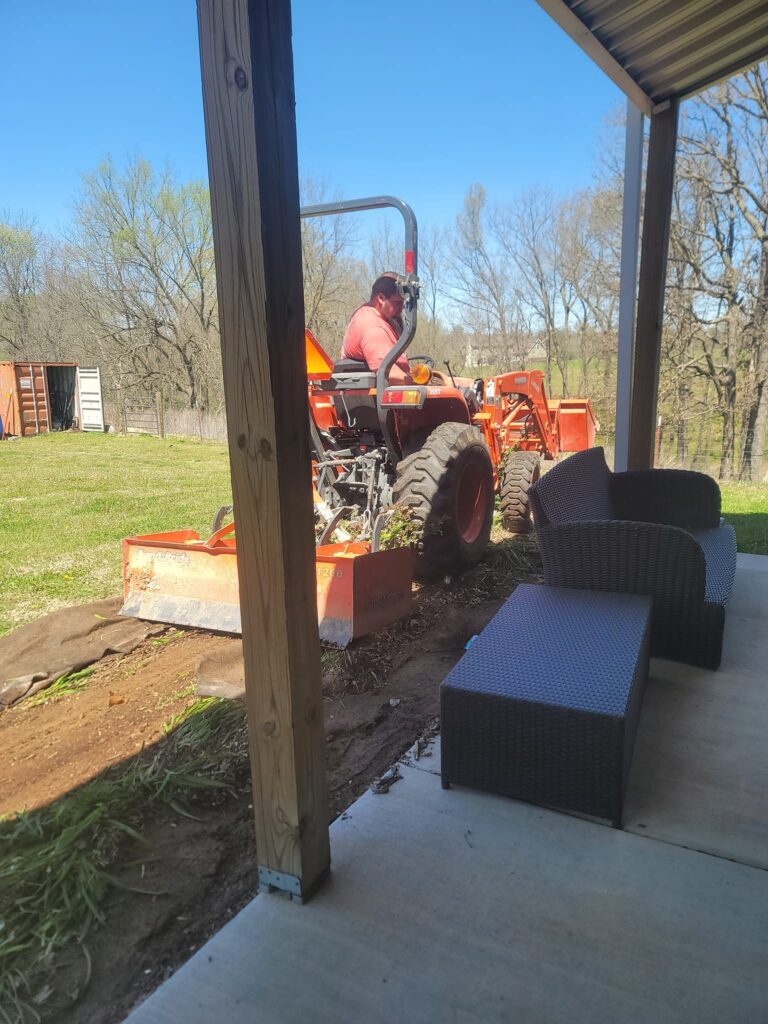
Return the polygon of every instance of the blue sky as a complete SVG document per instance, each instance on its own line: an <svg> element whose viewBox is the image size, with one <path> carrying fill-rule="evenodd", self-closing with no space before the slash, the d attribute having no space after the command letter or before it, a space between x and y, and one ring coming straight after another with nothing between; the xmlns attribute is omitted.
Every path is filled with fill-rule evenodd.
<svg viewBox="0 0 768 1024"><path fill-rule="evenodd" d="M563 192L590 184L603 117L625 101L621 93L532 0L480 0L476 3L433 0L391 7L365 0L294 0L293 15L300 173L326 182L332 194L348 198L390 191L413 205L422 224L451 224L470 183L481 180L494 200L505 201L524 188L545 185ZM20 3L2 0L0 11L0 211L27 211L48 231L66 225L81 175L109 153L120 164L136 153L160 166L169 161L180 180L206 175L195 0L55 0Z"/></svg>

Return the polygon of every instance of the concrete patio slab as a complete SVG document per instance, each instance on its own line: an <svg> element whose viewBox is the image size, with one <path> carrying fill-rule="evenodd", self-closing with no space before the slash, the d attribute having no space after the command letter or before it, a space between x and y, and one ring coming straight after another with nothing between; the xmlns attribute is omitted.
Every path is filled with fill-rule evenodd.
<svg viewBox="0 0 768 1024"><path fill-rule="evenodd" d="M716 672L653 658L642 708L625 806L625 830L768 869L768 637L764 615L768 604L768 573L751 563L744 569L740 555L734 590L727 610L722 665ZM761 560L768 568L768 557L750 556Z"/></svg>
<svg viewBox="0 0 768 1024"><path fill-rule="evenodd" d="M749 1024L766 1019L764 978L768 975L768 804L767 686L768 640L763 621L768 601L768 559L739 558L736 586L727 617L723 664L717 673L654 659L639 726L622 832L599 823L460 788L440 789L439 739L428 756L403 769L403 778L385 795L365 794L331 829L333 872L316 897L302 908L278 896L258 897L128 1018L128 1024L318 1022L327 1023L526 1022L533 1024L668 1024Z"/></svg>
<svg viewBox="0 0 768 1024"><path fill-rule="evenodd" d="M768 867L768 637L760 611L768 608L768 572L754 568L754 560L746 570L739 564L733 595L726 618L723 661L720 670L712 671L658 659L651 660L651 674L645 691L625 803L624 830L758 867ZM420 762L418 766L440 774L440 749L438 740L433 757ZM761 560L768 569L768 556L749 556Z"/></svg>
<svg viewBox="0 0 768 1024"><path fill-rule="evenodd" d="M768 556L741 552L737 554L737 568L753 569L760 571L768 571Z"/></svg>
<svg viewBox="0 0 768 1024"><path fill-rule="evenodd" d="M278 896L258 897L129 1017L129 1024L319 1022L380 1024L442 1022L634 1022L719 1024L763 1020L768 944L765 925L767 877L762 871L513 801L462 790L443 791L433 773L405 767L404 776L385 796L364 795L332 828L333 872L330 881L302 908Z"/></svg>

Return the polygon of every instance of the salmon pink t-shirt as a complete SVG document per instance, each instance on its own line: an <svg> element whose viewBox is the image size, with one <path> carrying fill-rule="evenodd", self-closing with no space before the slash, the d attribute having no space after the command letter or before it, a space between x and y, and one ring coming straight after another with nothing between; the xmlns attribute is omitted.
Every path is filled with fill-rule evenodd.
<svg viewBox="0 0 768 1024"><path fill-rule="evenodd" d="M342 347L342 358L363 361L372 372L376 372L391 348L396 344L398 337L393 327L374 307L364 304L355 311L345 331ZM407 357L402 354L395 363L406 373L410 373Z"/></svg>

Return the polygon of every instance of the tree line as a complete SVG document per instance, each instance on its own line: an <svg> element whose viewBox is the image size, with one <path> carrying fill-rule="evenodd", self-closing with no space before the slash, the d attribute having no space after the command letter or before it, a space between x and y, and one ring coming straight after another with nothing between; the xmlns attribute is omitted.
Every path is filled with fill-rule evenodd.
<svg viewBox="0 0 768 1024"><path fill-rule="evenodd" d="M107 394L162 392L170 406L220 414L223 402L211 217L207 185L199 180L183 183L137 158L121 169L108 160L83 178L70 229L60 238L43 235L28 215L0 216L0 358L61 360L100 365ZM763 64L685 103L681 111L659 393L661 450L684 466L716 458L720 477L763 480L768 401L768 64ZM550 394L591 396L607 435L614 423L622 196L621 125L606 126L593 186L564 196L536 187L505 203L494 202L480 182L470 185L453 225L421 225L419 260L423 287L415 349L462 373L477 376L536 365L543 369ZM305 321L332 353L337 353L346 322L380 270L401 268L403 248L398 230L385 227L361 238L359 221L341 216L302 221ZM304 203L328 201L328 189L310 179L303 183Z"/></svg>

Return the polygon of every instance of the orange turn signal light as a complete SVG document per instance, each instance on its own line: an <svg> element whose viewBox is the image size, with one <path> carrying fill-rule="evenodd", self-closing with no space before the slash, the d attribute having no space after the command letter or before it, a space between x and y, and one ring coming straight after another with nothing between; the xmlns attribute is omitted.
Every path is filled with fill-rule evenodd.
<svg viewBox="0 0 768 1024"><path fill-rule="evenodd" d="M424 385L430 382L432 372L429 366L425 364L416 364L411 367L410 372L413 382L419 385Z"/></svg>

